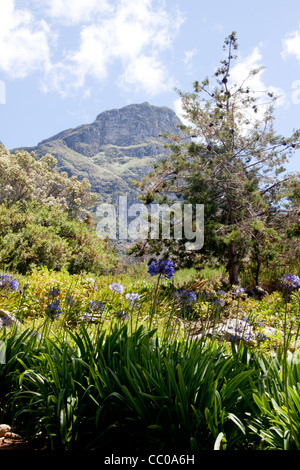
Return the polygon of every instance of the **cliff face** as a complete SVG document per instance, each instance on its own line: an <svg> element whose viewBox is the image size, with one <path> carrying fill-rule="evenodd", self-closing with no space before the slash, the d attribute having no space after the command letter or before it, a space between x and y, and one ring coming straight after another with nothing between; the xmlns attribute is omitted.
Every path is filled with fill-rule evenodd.
<svg viewBox="0 0 300 470"><path fill-rule="evenodd" d="M49 152L57 158L59 169L66 171L70 175L76 175L79 179L86 177L91 181L92 190L99 193L101 200L108 202L112 201L117 194L128 195L134 195L135 191L129 179L140 179L149 172L154 162L169 151L164 147L166 140L160 136L161 133L178 134L181 122L174 112L170 108L152 106L147 103L130 105L123 108L106 111L98 115L94 122L64 131L39 143L36 147L25 148L29 151L34 151L39 157Z"/></svg>

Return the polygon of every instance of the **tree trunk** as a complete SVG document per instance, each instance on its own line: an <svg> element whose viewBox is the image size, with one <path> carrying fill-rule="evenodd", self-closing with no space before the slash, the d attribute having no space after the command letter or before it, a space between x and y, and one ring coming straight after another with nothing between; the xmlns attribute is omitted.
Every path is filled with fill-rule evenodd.
<svg viewBox="0 0 300 470"><path fill-rule="evenodd" d="M229 255L228 264L229 281L231 285L240 285L238 270L238 259L236 246L234 242L230 242L229 250L228 255Z"/></svg>

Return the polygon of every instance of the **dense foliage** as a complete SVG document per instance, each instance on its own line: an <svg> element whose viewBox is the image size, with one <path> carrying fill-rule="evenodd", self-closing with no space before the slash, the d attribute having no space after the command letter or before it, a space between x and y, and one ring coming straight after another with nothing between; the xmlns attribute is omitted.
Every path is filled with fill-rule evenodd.
<svg viewBox="0 0 300 470"><path fill-rule="evenodd" d="M299 334L299 295L300 277L290 274L280 278L281 292L275 292L260 302L248 298L241 288L221 293L203 285L200 291L194 292L176 280L171 261L148 267L148 274L138 266L128 275L87 278L61 271L35 270L28 277L3 275L0 279L0 306L14 313L21 323L7 325L0 330L0 340L5 347L6 357L0 368L0 421L11 423L16 431L36 448L59 450L99 450L116 453L146 451L167 453L203 450L288 450L299 449L299 351L295 348ZM253 345L246 336L225 341L198 333L228 316L236 320L247 317L247 322L259 330L263 323L277 326L278 334ZM193 325L197 326L198 334L193 333Z"/></svg>
<svg viewBox="0 0 300 470"><path fill-rule="evenodd" d="M98 273L109 270L115 265L116 259L108 244L97 238L89 210L95 203L98 196L90 192L90 186L87 180L79 181L73 177L69 178L66 173L60 173L56 168L56 161L50 154L39 159L25 151L12 154L2 146L0 152L0 266L23 273L30 271L35 266L46 266L50 269L67 269L72 273L77 273L81 271Z"/></svg>
<svg viewBox="0 0 300 470"><path fill-rule="evenodd" d="M113 268L116 262L116 258L112 251L106 243L98 238L93 228L84 223L70 217L66 211L58 205L53 205L52 207L42 206L36 203L17 203L11 206L0 204L0 266L23 273L29 272L34 266L46 266L50 269L68 269L70 273L78 273L82 271L100 273Z"/></svg>
<svg viewBox="0 0 300 470"><path fill-rule="evenodd" d="M2 144L0 147L0 203L4 203L8 206L20 201L36 201L42 205L46 205L50 207L54 204L58 204L67 211L68 215L73 218L83 219L90 216L88 210L94 206L98 198L96 194L90 192L90 185L87 179L80 181L75 177L69 178L65 172L59 172L56 166L57 161L52 155L47 154L38 160L34 153L31 154L25 151L16 151L16 153L10 153Z"/></svg>
<svg viewBox="0 0 300 470"><path fill-rule="evenodd" d="M300 450L300 355L300 283L296 241L299 236L299 185L296 176L280 180L281 165L299 144L299 132L284 140L273 133L272 109L255 100L248 87L229 86L229 70L237 44L234 32L224 41L229 53L216 73L218 87L211 91L208 78L201 85L195 82L195 94L182 94L184 108L193 125L187 130L188 144L184 145L174 136L173 155L157 166L156 172L141 184L146 203L169 201L170 192L184 201L205 204L206 243L202 255L215 263L227 263L229 283L223 269L177 270L183 260L193 263L193 253L188 255L172 242L163 247L155 240L154 252L165 251L165 256L129 267L121 264L114 272L115 256L95 234L89 208L96 202L87 181L80 182L56 170L54 158L49 155L39 159L27 152L11 153L0 147L0 290L0 422L7 422L36 449L67 450L103 450L107 452L182 452L201 450ZM282 263L280 277L275 270L262 269L268 292L250 290L239 285L241 273L246 280L248 267L257 284L262 267L275 258L291 264ZM204 93L210 99L201 101L198 96Z"/></svg>
<svg viewBox="0 0 300 470"><path fill-rule="evenodd" d="M157 241L149 240L146 249L156 253L166 251L172 252L172 256L184 264L201 255L202 260L216 261L226 266L231 284L240 284L240 269L248 267L252 270L254 282L258 285L261 266L265 266L280 254L280 259L288 254L295 259L297 243L295 225L299 226L299 176L284 174L284 165L294 150L299 148L300 131L295 131L291 137L285 138L275 134L273 108L276 98L270 91L251 89L251 78L260 73L261 69L253 69L241 84L234 83L230 75L238 46L236 34L232 33L225 41L226 54L212 80L206 78L200 83L195 81L193 93L180 93L183 111L190 125L184 127L186 135L183 139L179 135L167 136L174 142L170 145L172 156L155 165L154 170L141 182L136 183L143 193L142 199L147 205L153 202L174 204L174 202L195 204L204 204L204 246L201 251L188 253L182 241L162 240L159 247ZM284 247L286 239L293 248L292 252ZM145 243L141 248L145 251Z"/></svg>

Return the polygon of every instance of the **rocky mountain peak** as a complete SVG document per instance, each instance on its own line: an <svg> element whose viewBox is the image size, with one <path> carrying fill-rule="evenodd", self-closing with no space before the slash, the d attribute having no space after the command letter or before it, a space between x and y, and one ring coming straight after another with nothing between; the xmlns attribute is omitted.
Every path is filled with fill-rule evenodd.
<svg viewBox="0 0 300 470"><path fill-rule="evenodd" d="M173 110L167 107L154 106L146 102L141 104L131 104L119 109L114 109L100 113L91 124L85 124L72 129L65 130L39 143L36 147L27 148L24 150L33 151L39 156L49 153L57 158L59 168L70 175L74 175L81 179L86 176L91 183L93 191L98 192L105 200L110 199L112 195L132 193L133 189L130 179L140 179L152 169L153 163L164 156L168 151L165 147L166 140L160 134L179 134L181 122Z"/></svg>

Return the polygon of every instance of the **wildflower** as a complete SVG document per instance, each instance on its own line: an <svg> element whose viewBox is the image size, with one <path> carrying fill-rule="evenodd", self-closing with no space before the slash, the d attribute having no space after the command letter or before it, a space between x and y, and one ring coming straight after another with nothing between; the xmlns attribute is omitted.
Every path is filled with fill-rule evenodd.
<svg viewBox="0 0 300 470"><path fill-rule="evenodd" d="M115 312L115 316L116 315L118 319L125 321L129 319L130 317L131 316L124 311L117 311L119 312Z"/></svg>
<svg viewBox="0 0 300 470"><path fill-rule="evenodd" d="M257 340L262 342L267 340L271 340L269 339L271 338L262 333L258 333L257 336Z"/></svg>
<svg viewBox="0 0 300 470"><path fill-rule="evenodd" d="M126 295L126 299L129 300L129 305L133 305L139 301L140 299L140 297L138 293L127 293Z"/></svg>
<svg viewBox="0 0 300 470"><path fill-rule="evenodd" d="M91 321L91 317L88 312L86 312L82 315L81 316L81 320L83 321L87 321L87 322Z"/></svg>
<svg viewBox="0 0 300 470"><path fill-rule="evenodd" d="M33 330L31 334L30 333L30 337L31 337L35 336L37 339L41 339L42 335L41 334L38 330Z"/></svg>
<svg viewBox="0 0 300 470"><path fill-rule="evenodd" d="M94 312L99 312L104 310L105 309L105 305L102 301L96 300L90 300L89 303L89 308Z"/></svg>
<svg viewBox="0 0 300 470"><path fill-rule="evenodd" d="M0 330L2 326L12 326L13 324L13 319L11 317L5 316L7 317L1 317L0 320Z"/></svg>
<svg viewBox="0 0 300 470"><path fill-rule="evenodd" d="M11 276L3 274L1 274L0 277L0 290L2 290L6 291L6 293L7 297L9 293L13 291L17 291L19 286L19 285L18 281Z"/></svg>
<svg viewBox="0 0 300 470"><path fill-rule="evenodd" d="M193 303L197 301L197 296L194 292L187 289L183 289L178 292L175 292L175 297L179 303L180 305L180 309L183 311L187 312L191 312L193 308Z"/></svg>
<svg viewBox="0 0 300 470"><path fill-rule="evenodd" d="M178 300L184 304L189 304L195 302L196 302L197 298L196 294L194 292L187 289L182 289L182 290L174 294L177 299Z"/></svg>
<svg viewBox="0 0 300 470"><path fill-rule="evenodd" d="M212 304L218 307L224 307L225 303L225 301L221 299L217 298L216 298L212 300Z"/></svg>
<svg viewBox="0 0 300 470"><path fill-rule="evenodd" d="M158 259L160 260L154 261L149 265L148 272L151 276L160 275L160 277L164 277L169 279L173 277L174 273L174 267L172 261L168 260L164 260Z"/></svg>
<svg viewBox="0 0 300 470"><path fill-rule="evenodd" d="M124 290L123 286L122 285L118 283L113 283L115 284L111 284L110 283L109 288L113 293L117 293L122 294Z"/></svg>
<svg viewBox="0 0 300 470"><path fill-rule="evenodd" d="M52 287L48 293L48 297L58 297L60 294L60 289L56 287Z"/></svg>
<svg viewBox="0 0 300 470"><path fill-rule="evenodd" d="M58 318L61 313L62 315L62 311L60 305L59 299L56 298L55 300L46 307L46 314L53 320L55 319L53 318Z"/></svg>
<svg viewBox="0 0 300 470"><path fill-rule="evenodd" d="M240 296L244 294L245 294L245 289L241 287L238 287L233 291L233 295Z"/></svg>
<svg viewBox="0 0 300 470"><path fill-rule="evenodd" d="M94 279L95 278L85 278L83 282L83 284L84 284L88 287L94 287L92 288L97 289L96 282Z"/></svg>
<svg viewBox="0 0 300 470"><path fill-rule="evenodd" d="M199 294L199 298L203 300L204 301L211 301L211 303L217 306L223 306L225 305L225 301L221 299L218 298L218 295L216 298L216 293L213 291L209 292L211 291L205 292L207 291L204 291Z"/></svg>
<svg viewBox="0 0 300 470"><path fill-rule="evenodd" d="M225 306L226 304L226 303L223 297L226 295L225 291L221 290L220 290L216 292L217 296L212 300L212 304L220 308Z"/></svg>
<svg viewBox="0 0 300 470"><path fill-rule="evenodd" d="M283 289L286 290L290 291L294 289L298 289L300 286L300 279L297 275L293 275L290 273L286 275L279 279L281 282L281 284L280 284Z"/></svg>
<svg viewBox="0 0 300 470"><path fill-rule="evenodd" d="M259 314L253 315L249 314L248 316L243 316L242 319L244 321L250 325L251 326L255 326L262 327L264 323L264 321L263 320L259 320Z"/></svg>
<svg viewBox="0 0 300 470"><path fill-rule="evenodd" d="M231 342L235 342L244 341L248 344L253 336L254 335L250 332L243 335L241 335L235 334L237 335L232 335L229 337L229 341Z"/></svg>

